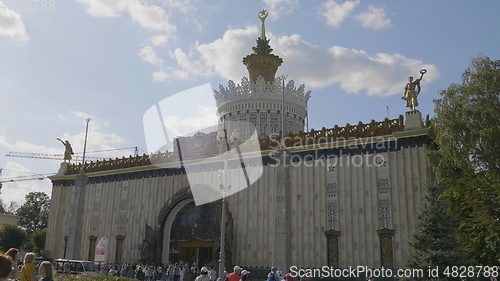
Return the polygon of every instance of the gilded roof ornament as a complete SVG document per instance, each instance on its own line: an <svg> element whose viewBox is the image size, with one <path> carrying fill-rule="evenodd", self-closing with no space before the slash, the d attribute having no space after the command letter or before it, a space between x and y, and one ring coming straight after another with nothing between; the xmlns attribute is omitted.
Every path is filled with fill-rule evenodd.
<svg viewBox="0 0 500 281"><path fill-rule="evenodd" d="M269 43L270 40L266 38L265 31L265 21L268 15L268 11L263 9L263 10L258 13L258 17L261 21L261 32L259 37L256 41L257 45L256 47L252 47L253 52L256 54L270 55L273 50L270 46Z"/></svg>

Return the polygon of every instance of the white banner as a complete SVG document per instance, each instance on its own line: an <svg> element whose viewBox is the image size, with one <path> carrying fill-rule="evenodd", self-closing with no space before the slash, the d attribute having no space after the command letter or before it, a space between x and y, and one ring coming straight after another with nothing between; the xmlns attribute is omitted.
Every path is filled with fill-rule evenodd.
<svg viewBox="0 0 500 281"><path fill-rule="evenodd" d="M95 257L94 262L97 263L104 263L105 261L107 247L108 243L108 239L105 237L98 237L97 240L95 252Z"/></svg>

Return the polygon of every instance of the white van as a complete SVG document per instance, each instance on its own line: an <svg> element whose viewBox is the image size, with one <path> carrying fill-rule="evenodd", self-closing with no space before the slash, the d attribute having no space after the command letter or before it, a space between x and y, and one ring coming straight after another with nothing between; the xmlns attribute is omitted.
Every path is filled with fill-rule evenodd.
<svg viewBox="0 0 500 281"><path fill-rule="evenodd" d="M54 268L55 272L59 273L63 273L64 269L64 264L68 261L70 265L70 273L73 274L80 274L93 275L97 274L96 266L95 266L94 262L90 261L77 260L57 259L56 258Z"/></svg>

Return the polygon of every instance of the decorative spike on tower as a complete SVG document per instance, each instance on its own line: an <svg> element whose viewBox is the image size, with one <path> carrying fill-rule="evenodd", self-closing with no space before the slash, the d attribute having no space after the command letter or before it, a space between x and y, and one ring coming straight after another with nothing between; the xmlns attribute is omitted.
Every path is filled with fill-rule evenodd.
<svg viewBox="0 0 500 281"><path fill-rule="evenodd" d="M279 66L282 64L283 60L278 56L271 54L273 50L269 44L270 39L266 39L265 28L265 20L268 15L268 10L262 10L258 15L258 17L261 21L261 32L259 37L256 41L258 46L252 48L254 53L243 58L243 62L246 66L249 72L250 82L256 82L258 77L262 76L267 83L271 83L275 80L275 75Z"/></svg>

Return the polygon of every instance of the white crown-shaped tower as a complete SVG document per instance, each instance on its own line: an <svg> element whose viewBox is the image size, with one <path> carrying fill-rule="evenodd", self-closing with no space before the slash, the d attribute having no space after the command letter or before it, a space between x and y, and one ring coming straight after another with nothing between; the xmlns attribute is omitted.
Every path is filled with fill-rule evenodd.
<svg viewBox="0 0 500 281"><path fill-rule="evenodd" d="M278 78L272 83L267 83L262 76L259 76L255 82L250 82L245 76L242 80L241 84L236 85L231 79L227 88L219 84L219 91L214 90L215 97L218 109L219 124L230 132L236 130L235 123L241 126L246 122L253 124L257 129L258 137L262 138L273 135L285 135L289 133L297 133L304 130L305 120L307 113L307 102L310 97L311 91L304 92L305 86L295 87L293 79L287 82L283 93L283 85L282 80ZM246 138L250 137L253 132L247 131L250 129L242 127L238 129L242 137ZM285 123L283 127L284 132L281 132L282 128L282 118L283 94L285 98L284 101Z"/></svg>
<svg viewBox="0 0 500 281"><path fill-rule="evenodd" d="M257 46L252 48L254 53L243 58L243 62L247 67L250 79L244 78L240 84L236 85L231 79L227 88L219 85L219 91L213 90L218 108L219 127L226 129L229 134L237 128L242 138L249 138L253 133L253 129L243 124L252 123L257 129L259 139L274 135L286 135L290 133L298 133L304 130L305 120L307 116L307 102L310 97L310 91L304 92L305 85L295 88L293 79L284 86L282 78L275 78L276 71L283 61L280 57L271 54L272 50L269 45L269 41L265 35L264 18L259 17L262 22L262 28L260 36L257 40Z"/></svg>

